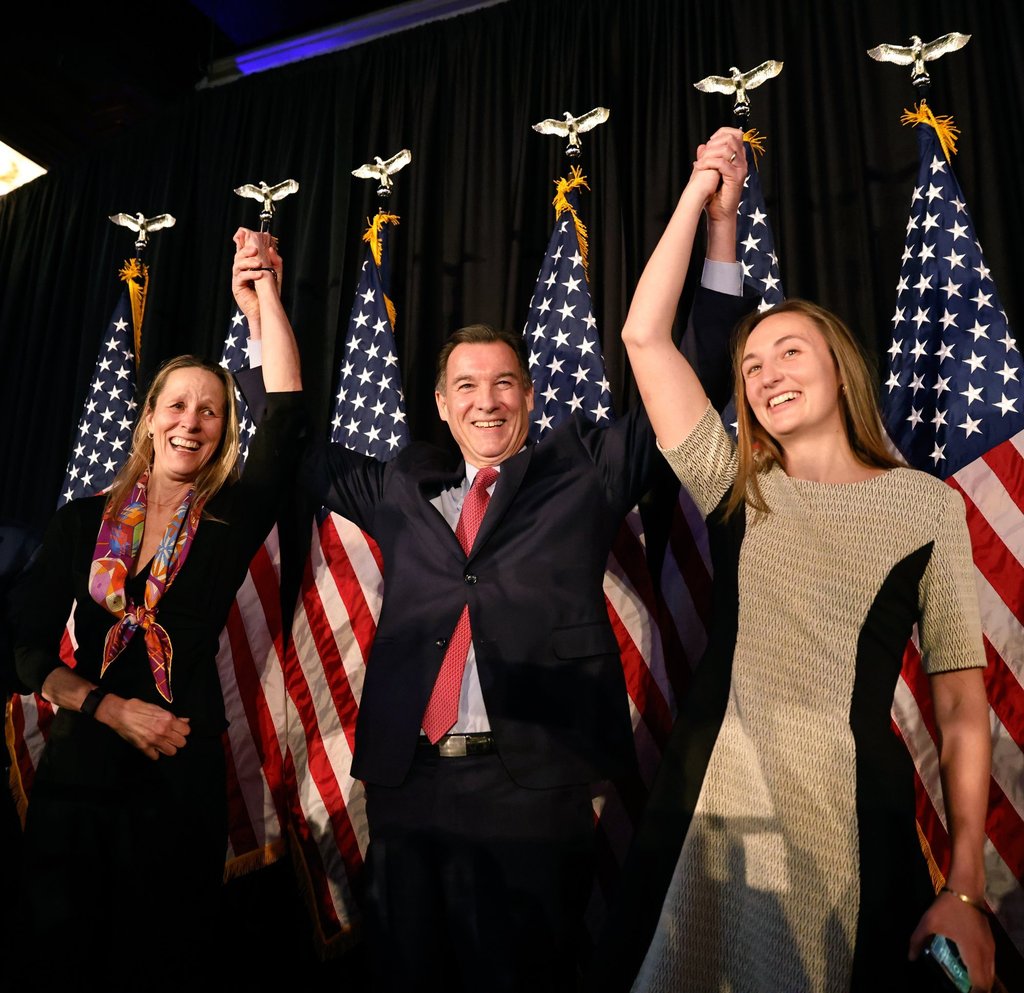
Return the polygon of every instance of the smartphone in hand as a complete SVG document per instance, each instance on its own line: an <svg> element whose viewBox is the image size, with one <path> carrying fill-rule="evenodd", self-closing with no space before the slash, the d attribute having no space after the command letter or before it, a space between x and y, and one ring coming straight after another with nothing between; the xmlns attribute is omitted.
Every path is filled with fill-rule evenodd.
<svg viewBox="0 0 1024 993"><path fill-rule="evenodd" d="M944 988L951 991L955 990L961 993L969 993L972 984L966 967L961 959L955 942L945 936L937 934L931 937L923 952L924 959L930 964L933 971L945 978Z"/></svg>

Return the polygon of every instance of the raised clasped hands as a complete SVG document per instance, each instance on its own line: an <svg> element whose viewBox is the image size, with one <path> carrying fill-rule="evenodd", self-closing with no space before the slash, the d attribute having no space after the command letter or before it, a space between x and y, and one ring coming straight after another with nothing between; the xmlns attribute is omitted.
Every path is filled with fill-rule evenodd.
<svg viewBox="0 0 1024 993"><path fill-rule="evenodd" d="M249 322L250 330L258 333L260 309L256 287L257 283L264 282L266 286L274 285L278 290L283 276L283 262L277 248L277 240L267 232L258 232L240 226L232 238L236 248L232 272L232 291L237 305Z"/></svg>
<svg viewBox="0 0 1024 993"><path fill-rule="evenodd" d="M711 222L728 220L734 217L738 209L747 172L747 163L743 140L743 132L734 128L719 128L706 143L698 146L691 181L698 180L707 194L705 209Z"/></svg>

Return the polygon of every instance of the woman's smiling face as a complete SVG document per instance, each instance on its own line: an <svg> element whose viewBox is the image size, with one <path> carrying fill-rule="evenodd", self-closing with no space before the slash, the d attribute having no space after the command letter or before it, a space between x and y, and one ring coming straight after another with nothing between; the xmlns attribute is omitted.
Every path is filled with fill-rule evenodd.
<svg viewBox="0 0 1024 993"><path fill-rule="evenodd" d="M763 428L782 445L801 434L823 430L832 437L836 430L845 431L839 399L840 385L836 363L824 337L810 318L800 313L788 312L764 318L751 332L745 344L741 364L745 393L752 412Z"/></svg>
<svg viewBox="0 0 1024 993"><path fill-rule="evenodd" d="M146 414L148 431L153 435L153 471L173 481L194 482L199 473L219 449L225 428L225 398L223 384L214 373L199 367L183 367L170 373L151 410Z"/></svg>

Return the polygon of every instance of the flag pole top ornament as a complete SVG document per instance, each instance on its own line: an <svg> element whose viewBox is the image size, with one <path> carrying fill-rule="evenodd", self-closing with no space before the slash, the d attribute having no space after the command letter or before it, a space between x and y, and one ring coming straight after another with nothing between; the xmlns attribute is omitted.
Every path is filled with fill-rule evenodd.
<svg viewBox="0 0 1024 993"><path fill-rule="evenodd" d="M270 186L261 180L258 184L247 183L233 190L235 194L245 198L249 198L263 202L263 208L260 214L260 232L267 232L275 211L275 203L298 191L300 185L297 181L289 179Z"/></svg>
<svg viewBox="0 0 1024 993"><path fill-rule="evenodd" d="M150 233L156 231L174 226L176 219L171 215L166 213L147 218L140 212L134 215L125 213L109 215L109 220L114 224L128 228L137 234L135 245L137 255L141 255L148 243Z"/></svg>
<svg viewBox="0 0 1024 993"><path fill-rule="evenodd" d="M744 131L750 114L750 103L747 92L758 87L767 80L779 76L785 63L774 60L768 60L748 71L742 72L736 67L730 67L728 76L708 76L693 84L698 91L710 93L734 94L733 116L735 125Z"/></svg>
<svg viewBox="0 0 1024 993"><path fill-rule="evenodd" d="M383 201L387 200L391 193L393 185L392 176L411 163L412 159L411 150L403 149L385 161L380 156L375 156L373 162L364 164L353 170L352 175L357 178L364 179L372 179L378 182L377 196Z"/></svg>
<svg viewBox="0 0 1024 993"><path fill-rule="evenodd" d="M925 67L925 62L934 61L948 53L962 49L971 38L971 35L953 31L924 44L919 36L912 35L908 46L881 44L867 51L867 55L877 61L912 66L911 79L920 100L924 101L929 95L931 79Z"/></svg>
<svg viewBox="0 0 1024 993"><path fill-rule="evenodd" d="M577 159L581 153L581 143L578 135L589 131L606 122L610 116L610 109L602 107L597 107L575 118L570 112L564 112L564 120L546 119L532 125L533 130L541 134L554 135L568 138L565 154L570 159Z"/></svg>

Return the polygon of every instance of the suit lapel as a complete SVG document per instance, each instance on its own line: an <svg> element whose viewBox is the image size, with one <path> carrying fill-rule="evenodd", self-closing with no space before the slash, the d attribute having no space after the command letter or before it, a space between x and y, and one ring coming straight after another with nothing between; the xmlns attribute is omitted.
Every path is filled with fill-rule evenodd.
<svg viewBox="0 0 1024 993"><path fill-rule="evenodd" d="M525 449L501 464L499 476L475 541L468 557L470 560L490 537L516 497L532 457L534 446L528 443Z"/></svg>
<svg viewBox="0 0 1024 993"><path fill-rule="evenodd" d="M453 471L447 471L441 468L424 474L416 482L418 497L412 501L412 513L416 514L427 528L434 533L439 543L439 548L443 548L462 562L464 554L452 528L431 501L445 490L459 485L465 479L465 464L461 461Z"/></svg>

